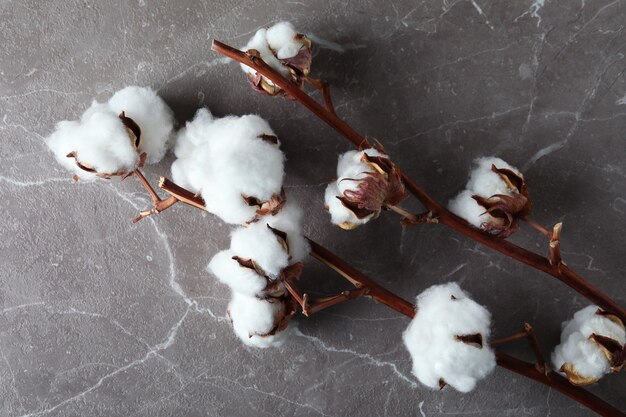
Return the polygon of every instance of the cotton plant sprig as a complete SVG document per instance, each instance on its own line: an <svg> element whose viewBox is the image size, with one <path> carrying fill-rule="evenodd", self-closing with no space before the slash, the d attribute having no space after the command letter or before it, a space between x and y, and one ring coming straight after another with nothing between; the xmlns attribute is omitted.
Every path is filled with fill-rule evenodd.
<svg viewBox="0 0 626 417"><path fill-rule="evenodd" d="M242 49L242 50L261 59L275 70L302 89L305 82L311 85L321 92L327 109L332 112L334 111L327 84L322 81L309 77L313 55L313 47L312 43L305 34L297 32L291 23L282 21L269 27L260 28ZM288 96L287 91L282 88L270 79L246 65L242 63L241 68L247 75L249 83L255 91L272 96Z"/></svg>
<svg viewBox="0 0 626 417"><path fill-rule="evenodd" d="M406 225L416 225L422 223L442 223L506 255L555 277L617 317L623 322L626 318L626 310L612 299L594 287L566 266L561 258L560 247L561 223L556 224L551 232L529 219L531 204L523 174L506 164L497 165L492 163L489 169L507 187L500 192L489 186L478 185L479 190L466 193L481 209L467 213L468 220L460 217L430 196L395 164L406 190L422 203L426 209L424 213L410 214L396 206L391 206L403 216L402 222ZM338 117L326 98L329 93L328 88L324 97L325 108L308 94L301 85L283 76L269 65L254 51L241 51L214 40L211 49L246 66L282 89L290 99L296 100L337 131L361 150L370 148L368 141L349 125ZM529 325L521 335L528 339L536 354L537 362L532 365L498 352L496 356L499 365L537 381L553 387L602 415L611 416L624 414L600 400L585 390L571 385L568 380L549 370L546 366ZM549 241L549 256L545 257L518 246L504 239L516 230L520 221L524 221L545 235ZM334 223L352 228L375 218L377 214L364 212L361 220L349 206L353 213L342 213L342 207L337 205L331 208L329 200L342 194L331 185L326 193L325 201ZM512 341L521 337L515 336Z"/></svg>
<svg viewBox="0 0 626 417"><path fill-rule="evenodd" d="M436 200L413 180L396 164L399 173L406 190L418 200L426 209L425 213L404 215L403 223L409 225L424 223L441 223L489 247L558 279L605 310L619 317L622 322L626 321L626 309L569 268L561 259L560 242L562 223L557 223L551 231L533 222L528 223L543 233L549 239L549 256L544 256L519 246L491 232L475 226L452 212L444 205ZM277 85L286 92L288 97L300 103L323 121L333 128L358 148L370 148L369 142L352 127L330 110L319 103L308 94L302 86L283 76L260 58L254 51L241 51L216 40L212 44L212 50L245 65ZM524 217L529 205L519 212L508 206L506 215L516 215L515 222L529 219ZM517 194L527 198L526 184L519 184ZM514 187L516 181L508 172L505 176ZM488 206L483 212L489 212ZM492 210L491 215L497 214ZM485 199L492 197L487 195Z"/></svg>

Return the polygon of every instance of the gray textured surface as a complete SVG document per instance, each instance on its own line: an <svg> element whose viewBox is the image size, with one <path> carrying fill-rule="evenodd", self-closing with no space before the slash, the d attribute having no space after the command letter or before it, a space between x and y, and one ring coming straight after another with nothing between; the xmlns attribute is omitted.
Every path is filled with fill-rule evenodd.
<svg viewBox="0 0 626 417"><path fill-rule="evenodd" d="M241 45L257 27L281 19L292 20L300 29L341 45L342 52L322 48L314 61L314 74L331 81L338 111L365 134L380 138L398 163L437 197L446 200L464 185L471 159L492 153L526 169L538 222L565 221L564 253L569 264L624 304L626 205L624 123L626 119L626 4L622 1L500 1L352 2L351 6L322 0L295 2L91 1L3 0L0 4L0 200L2 228L0 282L0 416L133 416L382 415L587 416L592 414L557 393L499 368L472 393L432 392L415 384L400 336L408 321L366 299L342 305L308 319L297 318L297 331L283 348L259 351L241 347L223 317L229 293L203 271L213 252L228 245L228 228L212 217L178 206L156 218L133 225L128 220L150 204L135 181L74 185L41 143L59 119L76 118L94 97L102 100L127 84L152 85L167 100L182 123L201 105L208 105L215 114L260 112L279 133L288 156L288 192L309 208L305 231L396 292L411 297L432 284L456 279L495 314L495 335L510 335L524 320L534 323L546 352L557 342L560 322L587 303L558 282L441 227L426 226L403 232L391 214L351 234L331 227L322 208L323 183L333 176L336 155L350 147L299 105L252 94L238 68L209 52L210 37ZM311 262L304 273L305 286L321 293L343 288L336 276ZM607 378L591 389L622 409L626 408L625 373ZM541 238L526 230L513 240L543 252ZM151 180L168 171L169 160L146 170ZM529 360L531 353L521 343L506 350Z"/></svg>

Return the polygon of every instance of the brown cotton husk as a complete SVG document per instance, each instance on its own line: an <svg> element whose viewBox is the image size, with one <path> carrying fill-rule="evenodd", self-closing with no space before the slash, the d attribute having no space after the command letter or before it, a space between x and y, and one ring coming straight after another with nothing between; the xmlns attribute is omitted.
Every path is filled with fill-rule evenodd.
<svg viewBox="0 0 626 417"><path fill-rule="evenodd" d="M588 338L597 344L609 362L612 372L619 372L622 368L624 364L624 357L626 354L626 345L622 345L616 340L606 336L598 335L594 333Z"/></svg>
<svg viewBox="0 0 626 417"><path fill-rule="evenodd" d="M571 363L565 363L560 367L559 372L565 373L566 377L571 384L578 386L583 386L590 385L595 383L599 380L593 377L589 377L583 376L576 371L574 367Z"/></svg>
<svg viewBox="0 0 626 417"><path fill-rule="evenodd" d="M502 221L500 222L486 222L480 227L489 232L494 233L503 238L507 237L518 230L518 221L529 216L532 206L532 204L524 178L511 170L497 167L493 164L491 169L500 176L510 190L512 195L498 194L486 198L478 195L471 196L481 206L492 216Z"/></svg>
<svg viewBox="0 0 626 417"><path fill-rule="evenodd" d="M478 333L474 334L464 335L459 335L455 336L456 340L465 344L475 347L479 349L482 349L483 345L483 339L482 334Z"/></svg>
<svg viewBox="0 0 626 417"><path fill-rule="evenodd" d="M267 278L267 274L265 272L254 260L247 258L242 258L238 256L233 256L232 259L239 263L240 267L241 267L253 270L258 274L262 276Z"/></svg>

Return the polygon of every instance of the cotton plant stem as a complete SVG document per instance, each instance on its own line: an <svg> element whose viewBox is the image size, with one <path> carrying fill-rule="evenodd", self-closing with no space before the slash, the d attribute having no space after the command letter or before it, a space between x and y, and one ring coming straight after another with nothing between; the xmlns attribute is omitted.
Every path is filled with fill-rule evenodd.
<svg viewBox="0 0 626 417"><path fill-rule="evenodd" d="M558 279L605 310L619 317L622 321L626 323L626 309L586 281L562 263L552 265L549 259L491 234L474 227L467 222L451 212L415 183L403 170L400 175L408 191L443 224L501 253L546 273ZM315 100L291 81L285 78L259 58L238 50L218 41L214 40L211 49L216 52L248 66L277 85L285 91L289 97L297 101L338 132L357 147L367 144L367 140L348 124Z"/></svg>
<svg viewBox="0 0 626 417"><path fill-rule="evenodd" d="M175 204L178 200L173 196L163 201L158 195L154 189L139 169L136 169L134 172L135 176L137 177L142 185L148 192L153 202L154 206L152 209L143 211L136 217L132 219L132 222L135 223L145 218L158 213L170 207Z"/></svg>
<svg viewBox="0 0 626 417"><path fill-rule="evenodd" d="M525 323L524 331L510 337L494 341L497 345L516 340L527 338L535 353L537 362L534 364L523 361L500 351L496 351L496 361L499 366L553 388L583 405L603 417L625 417L624 413L588 391L582 388L570 384L568 380L557 373L547 368L539 349L537 341L531 326ZM351 282L364 283L371 283L371 280L335 255L326 252L328 251L309 239L312 247L312 256L319 257L328 265ZM415 307L397 295L383 289L386 293L383 300L377 300L398 312L410 318L415 317Z"/></svg>
<svg viewBox="0 0 626 417"><path fill-rule="evenodd" d="M586 390L572 385L564 378L554 372L543 373L538 370L535 365L525 362L496 350L497 365L551 387L566 395L604 417L626 417L626 415ZM368 296L377 301L410 318L414 317L416 313L414 305L379 285L336 255L309 238L308 240L311 246L311 255L335 271L351 283L358 289L365 290L360 296ZM167 179L162 177L159 183L159 187L176 199L194 207L205 210L205 204L202 198ZM307 312L310 314L345 300L340 298L323 303L316 310ZM294 290L298 296L298 303L306 305L305 295L301 295L299 291ZM522 337L528 337L527 333ZM349 299L348 295L343 297Z"/></svg>
<svg viewBox="0 0 626 417"><path fill-rule="evenodd" d="M308 239L311 246L311 255L335 271L358 288L361 287L368 289L367 296L409 317L414 317L415 313L415 307L411 303L396 295L376 283L342 259L327 249L310 239Z"/></svg>

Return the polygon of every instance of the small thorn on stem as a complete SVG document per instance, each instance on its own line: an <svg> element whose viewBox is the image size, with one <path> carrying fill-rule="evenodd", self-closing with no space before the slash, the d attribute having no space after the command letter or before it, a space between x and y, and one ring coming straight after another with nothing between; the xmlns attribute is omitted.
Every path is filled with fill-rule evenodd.
<svg viewBox="0 0 626 417"><path fill-rule="evenodd" d="M562 223L557 223L553 228L553 232L551 233L549 245L549 261L552 266L557 266L563 263L561 257L560 242L560 238L562 227Z"/></svg>

